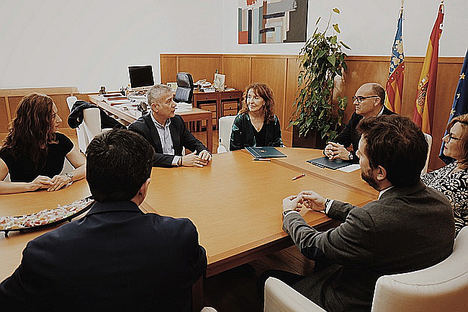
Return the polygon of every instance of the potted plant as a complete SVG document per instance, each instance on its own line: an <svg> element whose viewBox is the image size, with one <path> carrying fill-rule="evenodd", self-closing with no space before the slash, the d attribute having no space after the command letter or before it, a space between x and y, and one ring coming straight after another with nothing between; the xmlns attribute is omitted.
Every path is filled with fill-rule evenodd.
<svg viewBox="0 0 468 312"><path fill-rule="evenodd" d="M332 103L335 77L342 78L346 67L345 58L346 54L341 50L344 48L350 49L346 44L338 40L337 33L341 33L337 23L331 26L335 33L331 35L327 35L333 13L331 13L326 27L324 31L318 30L319 17L315 25L317 26L313 34L307 41L301 50L299 58L301 68L298 78L298 91L294 105L296 109L291 119L290 126L294 126L293 131L293 146L301 146L301 137L306 137L309 133L318 137L320 142L312 143L310 147L323 148L325 142L333 140L337 135L341 125L347 103L346 97L337 97L337 103ZM338 14L341 12L335 7L332 12Z"/></svg>

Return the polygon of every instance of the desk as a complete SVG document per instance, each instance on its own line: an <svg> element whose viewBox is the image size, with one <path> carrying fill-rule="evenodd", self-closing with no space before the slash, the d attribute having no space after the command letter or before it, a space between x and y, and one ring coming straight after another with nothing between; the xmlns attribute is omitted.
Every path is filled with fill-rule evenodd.
<svg viewBox="0 0 468 312"><path fill-rule="evenodd" d="M120 109L118 105L111 106L105 99L105 98L99 95L90 95L89 97L90 101L100 107L107 112L118 117L118 118L122 120L128 125L132 123L136 120L141 116L140 112L135 110L129 111L128 109L127 111ZM212 116L211 112L198 108L194 108L190 111L177 113L182 117L185 122L198 121L206 120L208 126L206 136L207 134L207 147L210 153L212 153L213 143L213 137Z"/></svg>
<svg viewBox="0 0 468 312"><path fill-rule="evenodd" d="M363 205L377 198L377 192L370 193L365 189L366 183L359 178L361 172L331 174L329 169L314 168L311 164L301 168L302 161L314 158L313 154L322 152L306 149L279 148L282 152L288 155L286 159L267 161L253 161L251 155L245 150L213 155L212 164L203 168L182 167L178 168L153 168L147 197L140 207L144 212L152 212L175 217L187 217L196 225L199 235L200 244L206 248L208 261L207 276L211 276L260 257L268 253L290 246L292 242L288 236L282 229L281 215L283 198L304 190L315 190L323 196L348 202L357 205ZM89 191L85 181L79 181L68 188L54 193L41 192L6 195L0 196L0 210L3 215L10 215L34 212L40 209L55 207L57 203L68 203L88 195ZM9 276L20 263L21 253L28 241L47 231L22 234L11 233L7 239L0 233L0 281ZM322 229L332 226L332 220L322 213L310 211L303 216L309 224ZM307 172L305 177L292 181L291 178L302 172Z"/></svg>
<svg viewBox="0 0 468 312"><path fill-rule="evenodd" d="M252 161L252 156L244 150L214 155L211 165L203 168L164 168L154 167L152 173L152 182L146 199L141 208L144 212L154 212L175 217L189 217L197 227L200 237L200 243L207 249L208 263L208 277L251 260L270 249L289 241L287 234L283 232L280 214L282 199L287 196L308 189L314 190L326 197L349 202L355 205L362 205L377 198L377 192L369 190L366 183L360 179L360 172L345 173L313 166L304 161L320 155L321 151L307 149L279 148L289 157L268 162ZM89 190L85 181L79 181L66 189L50 193L44 191L0 196L0 210L3 215L25 214L71 202L89 195ZM9 238L0 238L1 257L10 252L5 252L14 240L20 240L23 248L27 241L37 236L39 232L24 234L11 233ZM331 220L321 213L309 212L304 216L309 224L317 226L326 226ZM1 265L0 281L12 272L15 267ZM294 181L290 179L303 171L306 177Z"/></svg>

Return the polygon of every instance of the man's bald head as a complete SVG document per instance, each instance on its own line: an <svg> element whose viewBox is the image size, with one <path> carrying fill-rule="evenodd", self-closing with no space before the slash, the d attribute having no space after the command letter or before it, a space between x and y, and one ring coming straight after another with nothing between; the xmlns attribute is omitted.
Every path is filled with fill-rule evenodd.
<svg viewBox="0 0 468 312"><path fill-rule="evenodd" d="M366 83L362 85L361 86L358 90L362 89L361 88L367 92L365 93L369 93L377 95L380 99L380 104L383 105L384 105L385 99L385 90L382 85L381 85L377 83Z"/></svg>

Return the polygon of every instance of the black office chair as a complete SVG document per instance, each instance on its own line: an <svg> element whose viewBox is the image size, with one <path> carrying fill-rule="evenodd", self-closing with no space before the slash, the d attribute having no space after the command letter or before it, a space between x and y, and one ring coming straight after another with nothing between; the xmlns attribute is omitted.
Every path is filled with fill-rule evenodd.
<svg viewBox="0 0 468 312"><path fill-rule="evenodd" d="M181 102L192 103L193 91L194 87L193 80L191 74L182 72L177 74L177 86L176 93L174 99L175 102Z"/></svg>

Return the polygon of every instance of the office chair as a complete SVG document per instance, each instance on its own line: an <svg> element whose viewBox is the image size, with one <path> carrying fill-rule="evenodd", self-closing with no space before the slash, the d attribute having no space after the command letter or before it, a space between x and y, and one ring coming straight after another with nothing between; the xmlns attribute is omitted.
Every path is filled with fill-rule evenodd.
<svg viewBox="0 0 468 312"><path fill-rule="evenodd" d="M81 152L85 153L87 146L89 143L88 138L84 129L84 125L80 124L76 129L77 137L78 141L78 145ZM71 113L73 106L77 100L77 97L73 96L69 96L66 100L70 113Z"/></svg>
<svg viewBox="0 0 468 312"><path fill-rule="evenodd" d="M217 153L222 153L230 151L230 138L232 130L232 126L236 116L225 116L220 118L218 123L219 127L219 145L217 151Z"/></svg>
<svg viewBox="0 0 468 312"><path fill-rule="evenodd" d="M174 99L174 101L178 103L179 102L192 103L193 92L194 86L191 74L182 72L177 74L177 86L176 93Z"/></svg>
<svg viewBox="0 0 468 312"><path fill-rule="evenodd" d="M421 174L425 174L427 171L430 158L431 149L432 143L432 136L426 133L424 133L425 138L428 144L428 149L427 156L426 160L425 165L421 173Z"/></svg>
<svg viewBox="0 0 468 312"><path fill-rule="evenodd" d="M376 283L372 305L372 312L418 312L422 311L427 312L445 311L458 312L465 311L468 304L468 226L462 229L456 238L452 254L440 263L425 269L406 273L381 276ZM275 278L269 277L265 283L264 296L264 312L277 311L285 312L326 311L317 305L285 283Z"/></svg>

